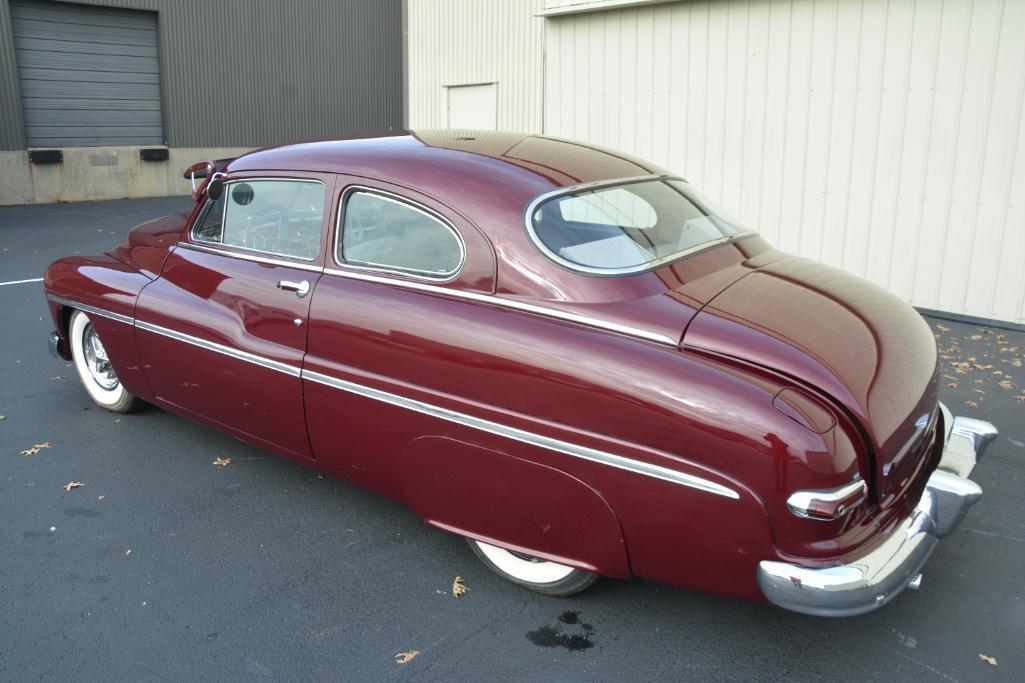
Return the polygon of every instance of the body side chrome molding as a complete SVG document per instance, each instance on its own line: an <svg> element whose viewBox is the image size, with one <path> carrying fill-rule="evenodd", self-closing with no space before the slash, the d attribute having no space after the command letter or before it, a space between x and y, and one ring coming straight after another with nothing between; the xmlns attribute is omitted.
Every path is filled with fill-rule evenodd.
<svg viewBox="0 0 1025 683"><path fill-rule="evenodd" d="M666 335L565 311L496 296L443 287L423 282L400 280L368 273L326 268L323 273L348 278L448 296L533 313L547 317L568 321L674 347L677 345L677 340Z"/></svg>
<svg viewBox="0 0 1025 683"><path fill-rule="evenodd" d="M55 295L47 294L46 298L55 303L96 315L130 325L134 324L134 318L67 299Z"/></svg>
<svg viewBox="0 0 1025 683"><path fill-rule="evenodd" d="M736 491L711 481L671 469L578 445L475 417L462 413L308 370L303 369L302 378L330 387L483 431L574 457L659 479L732 499L741 498Z"/></svg>
<svg viewBox="0 0 1025 683"><path fill-rule="evenodd" d="M431 416L465 426L566 455L654 478L735 500L741 496L734 490L706 479L660 466L556 439L455 411L301 368L216 343L150 323L50 295L49 298L55 302L122 322L162 336L292 376Z"/></svg>
<svg viewBox="0 0 1025 683"><path fill-rule="evenodd" d="M146 330L169 338L244 361L248 362L295 377L300 377L300 368L298 367L246 352L235 349L147 322L135 320L135 326L140 329Z"/></svg>

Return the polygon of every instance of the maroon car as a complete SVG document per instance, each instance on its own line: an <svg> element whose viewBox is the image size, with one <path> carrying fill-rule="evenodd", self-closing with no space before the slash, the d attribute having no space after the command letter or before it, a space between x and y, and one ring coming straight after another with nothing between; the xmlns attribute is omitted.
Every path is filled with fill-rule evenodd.
<svg viewBox="0 0 1025 683"><path fill-rule="evenodd" d="M987 422L953 416L938 400L938 359L931 329L910 306L885 291L842 271L783 253L718 210L685 180L642 160L570 141L521 134L424 132L290 145L191 168L196 208L135 227L120 246L104 255L61 258L46 271L45 290L56 328L50 343L57 356L74 361L86 391L102 407L126 413L145 401L211 426L273 452L401 501L430 524L465 537L487 566L516 583L553 596L578 592L601 576L638 577L828 617L864 613L919 584L922 565L982 492L967 476L997 431Z"/></svg>

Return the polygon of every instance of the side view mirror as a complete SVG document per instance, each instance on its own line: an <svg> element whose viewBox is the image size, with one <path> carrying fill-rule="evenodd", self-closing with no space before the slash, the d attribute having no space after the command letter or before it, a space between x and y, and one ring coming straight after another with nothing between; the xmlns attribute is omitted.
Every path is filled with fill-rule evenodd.
<svg viewBox="0 0 1025 683"><path fill-rule="evenodd" d="M210 161L202 161L194 164L187 168L182 177L192 182L192 189L195 193L197 188L196 179L203 179L209 176L214 171L214 164Z"/></svg>

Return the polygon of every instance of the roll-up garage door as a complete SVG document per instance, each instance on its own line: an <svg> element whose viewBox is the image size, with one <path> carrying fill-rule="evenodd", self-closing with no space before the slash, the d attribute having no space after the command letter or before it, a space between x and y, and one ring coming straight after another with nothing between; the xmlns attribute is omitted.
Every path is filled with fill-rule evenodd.
<svg viewBox="0 0 1025 683"><path fill-rule="evenodd" d="M12 0L10 6L28 147L55 147L164 144L161 117L156 13L33 0Z"/></svg>

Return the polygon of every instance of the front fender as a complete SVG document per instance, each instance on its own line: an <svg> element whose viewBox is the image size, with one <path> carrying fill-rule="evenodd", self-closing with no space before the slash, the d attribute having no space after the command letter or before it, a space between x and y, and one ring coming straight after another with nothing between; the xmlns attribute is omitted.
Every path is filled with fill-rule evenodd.
<svg viewBox="0 0 1025 683"><path fill-rule="evenodd" d="M102 339L113 367L121 382L130 393L143 398L151 396L137 351L135 332L133 324L136 298L150 279L129 266L108 255L65 257L48 266L44 276L44 290L58 337L57 347L60 357L71 360L68 336L69 322L74 310L82 310L87 314Z"/></svg>

